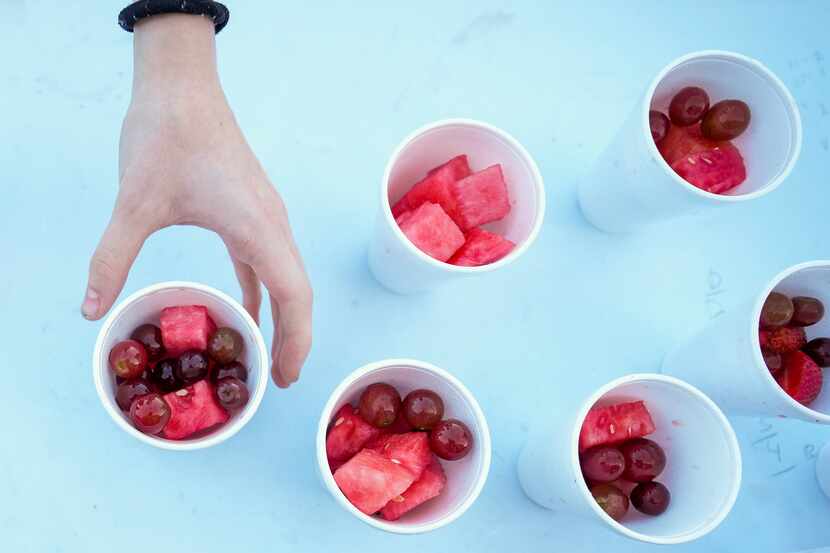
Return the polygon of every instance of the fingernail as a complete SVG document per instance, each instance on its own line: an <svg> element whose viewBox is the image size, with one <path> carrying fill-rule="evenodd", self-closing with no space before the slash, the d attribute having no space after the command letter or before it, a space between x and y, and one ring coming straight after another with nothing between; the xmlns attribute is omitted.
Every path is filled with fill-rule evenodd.
<svg viewBox="0 0 830 553"><path fill-rule="evenodd" d="M81 307L81 311L83 316L88 319L92 319L97 314L100 304L100 299L98 293L92 289L88 287L85 298Z"/></svg>

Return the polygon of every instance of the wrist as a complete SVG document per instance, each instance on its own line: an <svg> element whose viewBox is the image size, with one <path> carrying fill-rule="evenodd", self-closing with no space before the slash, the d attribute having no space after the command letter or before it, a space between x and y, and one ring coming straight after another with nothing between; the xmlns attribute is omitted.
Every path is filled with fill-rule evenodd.
<svg viewBox="0 0 830 553"><path fill-rule="evenodd" d="M138 22L134 31L134 61L133 102L157 99L173 102L194 97L221 93L216 61L214 25L207 17L182 14L164 14L150 17Z"/></svg>

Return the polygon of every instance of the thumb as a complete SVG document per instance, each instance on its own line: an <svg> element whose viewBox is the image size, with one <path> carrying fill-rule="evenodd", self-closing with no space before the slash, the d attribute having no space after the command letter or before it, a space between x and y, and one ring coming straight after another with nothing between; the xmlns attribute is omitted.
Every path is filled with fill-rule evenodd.
<svg viewBox="0 0 830 553"><path fill-rule="evenodd" d="M81 311L84 317L90 320L99 319L108 311L122 290L130 269L147 236L146 230L138 225L130 224L117 208L90 261L88 283L85 297L82 304Z"/></svg>

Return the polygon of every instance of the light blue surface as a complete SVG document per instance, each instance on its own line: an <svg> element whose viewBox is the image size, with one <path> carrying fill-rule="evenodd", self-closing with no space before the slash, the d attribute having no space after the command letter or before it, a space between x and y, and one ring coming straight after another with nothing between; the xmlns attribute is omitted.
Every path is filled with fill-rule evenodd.
<svg viewBox="0 0 830 553"><path fill-rule="evenodd" d="M825 2L645 2L623 3L502 2L333 3L231 2L231 23L218 39L221 71L227 94L252 145L285 198L316 291L315 345L299 384L286 393L272 387L255 418L239 435L219 447L194 453L169 453L145 446L118 429L101 408L91 383L90 356L98 326L79 316L88 258L109 216L116 190L117 142L131 84L131 38L114 24L119 2L4 1L0 3L0 252L0 365L5 375L0 436L0 550L11 551L540 551L657 550L584 522L537 508L522 495L515 473L515 457L534 418L557 415L557 399L576 378L602 382L627 372L655 370L664 351L705 319L731 307L789 263L830 256L828 168L830 143L829 4ZM655 72L679 54L706 48L732 49L763 60L790 87L802 110L805 142L800 161L783 188L766 198L717 213L709 219L673 224L632 237L604 236L586 225L575 204L575 183L610 138ZM318 416L326 397L343 376L367 362L398 355L420 358L452 370L476 393L493 429L494 453L491 476L480 499L460 521L427 536L403 537L376 532L341 509L318 483L312 445ZM546 180L549 206L541 238L519 263L485 278L454 283L430 295L399 298L378 287L368 273L364 254L377 207L377 188L388 155L403 136L423 123L449 116L480 118L513 133L535 157ZM709 537L676 550L784 552L830 544L830 504L815 487L813 454L830 436L830 429L796 422L733 419L745 455L743 489L731 517ZM137 261L124 293L164 279L198 280L239 295L221 241L205 231L175 227L151 237Z"/></svg>

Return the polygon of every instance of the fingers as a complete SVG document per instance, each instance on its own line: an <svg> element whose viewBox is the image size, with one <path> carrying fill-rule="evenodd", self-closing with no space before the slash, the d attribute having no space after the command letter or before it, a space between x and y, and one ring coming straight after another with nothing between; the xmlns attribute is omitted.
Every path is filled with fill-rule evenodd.
<svg viewBox="0 0 830 553"><path fill-rule="evenodd" d="M276 384L281 387L286 387L297 381L303 364L311 348L312 336L312 309L313 299L311 287L301 263L292 251L291 237L281 232L275 232L272 239L265 238L259 242L269 246L263 246L254 265L254 269L269 292L275 333L272 348L272 375Z"/></svg>
<svg viewBox="0 0 830 553"><path fill-rule="evenodd" d="M128 275L129 271L149 232L146 226L128 218L117 207L90 261L87 290L81 309L83 316L90 320L97 320L108 311L121 291Z"/></svg>
<svg viewBox="0 0 830 553"><path fill-rule="evenodd" d="M262 297L260 283L258 276L251 266L240 261L230 254L234 266L235 272L241 288L243 296L243 305L258 326L259 322L259 315Z"/></svg>

